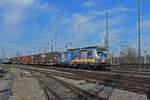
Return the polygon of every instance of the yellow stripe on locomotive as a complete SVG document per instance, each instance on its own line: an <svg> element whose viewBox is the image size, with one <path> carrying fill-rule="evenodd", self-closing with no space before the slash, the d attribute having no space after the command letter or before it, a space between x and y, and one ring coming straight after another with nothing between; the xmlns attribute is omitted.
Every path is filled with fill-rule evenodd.
<svg viewBox="0 0 150 100"><path fill-rule="evenodd" d="M73 63L95 63L95 61L96 63L95 58L90 58L86 59L74 59L70 61Z"/></svg>

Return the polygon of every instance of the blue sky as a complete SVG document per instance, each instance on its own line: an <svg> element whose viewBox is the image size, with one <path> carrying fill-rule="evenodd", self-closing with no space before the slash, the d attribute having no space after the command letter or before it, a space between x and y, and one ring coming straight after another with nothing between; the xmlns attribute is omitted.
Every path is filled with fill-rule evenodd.
<svg viewBox="0 0 150 100"><path fill-rule="evenodd" d="M58 47L60 50L64 50L65 45L67 41L71 41L74 43L69 47L73 48L80 45L81 47L85 46L94 45L103 45L104 41L105 31L105 14L108 10L109 14L109 23L110 35L109 39L111 46L111 51L118 55L119 51L119 41L121 40L123 45L127 44L135 48L137 47L137 0L78 0L0 0L0 47L5 49L7 53L7 56L13 55L16 51L16 42L19 41L19 52L22 52L23 55L27 54L27 51L30 51L30 53L38 53L38 48L42 49L45 44L48 48L54 39L54 36L57 26L58 30ZM150 38L150 33L149 35L150 29L150 0L141 0L141 17L142 25L141 23L142 31L141 29L142 39L142 49L148 49L150 52L150 44L149 46ZM127 43L125 43L125 36L126 38Z"/></svg>

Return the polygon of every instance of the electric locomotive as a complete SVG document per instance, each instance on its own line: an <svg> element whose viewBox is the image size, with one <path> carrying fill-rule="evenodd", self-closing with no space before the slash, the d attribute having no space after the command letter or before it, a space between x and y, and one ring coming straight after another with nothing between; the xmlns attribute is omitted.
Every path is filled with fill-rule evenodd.
<svg viewBox="0 0 150 100"><path fill-rule="evenodd" d="M80 48L70 49L65 52L61 52L59 56L59 64L63 65L63 67L75 67L83 69L97 69L104 70L109 69L110 65L108 59L108 53L106 49L102 47L96 46L92 46L90 47Z"/></svg>

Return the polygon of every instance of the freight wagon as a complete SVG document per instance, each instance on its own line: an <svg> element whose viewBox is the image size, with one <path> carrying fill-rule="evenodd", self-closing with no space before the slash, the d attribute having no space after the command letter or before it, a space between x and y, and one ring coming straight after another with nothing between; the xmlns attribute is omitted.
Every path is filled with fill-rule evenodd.
<svg viewBox="0 0 150 100"><path fill-rule="evenodd" d="M18 57L13 58L12 62L14 63L12 64L25 64L40 65L57 65L58 63L58 56L59 52L49 52L51 53L37 54L28 56L24 56Z"/></svg>
<svg viewBox="0 0 150 100"><path fill-rule="evenodd" d="M16 57L12 58L12 63L15 64L21 64L22 63L21 58L22 57Z"/></svg>
<svg viewBox="0 0 150 100"><path fill-rule="evenodd" d="M54 65L58 64L58 56L59 52L49 52L51 53L46 53L39 55L39 64L42 65Z"/></svg>
<svg viewBox="0 0 150 100"><path fill-rule="evenodd" d="M1 63L4 64L12 64L12 59L7 58L3 58L2 60L1 58Z"/></svg>
<svg viewBox="0 0 150 100"><path fill-rule="evenodd" d="M94 46L90 47L80 48L70 49L64 52L52 52L48 53L38 54L27 56L18 57L13 59L13 63L20 64L25 64L42 65L48 65L62 67L71 67L83 69L97 69L104 70L108 68L109 68L110 65L108 59L108 54L106 49L102 47L97 46Z"/></svg>
<svg viewBox="0 0 150 100"><path fill-rule="evenodd" d="M31 57L30 59L31 56L22 56L21 59L21 63L24 64L30 64L31 60Z"/></svg>
<svg viewBox="0 0 150 100"><path fill-rule="evenodd" d="M31 55L30 58L31 62L30 60L30 64L35 65L39 65L39 59L41 54L37 54L35 55Z"/></svg>

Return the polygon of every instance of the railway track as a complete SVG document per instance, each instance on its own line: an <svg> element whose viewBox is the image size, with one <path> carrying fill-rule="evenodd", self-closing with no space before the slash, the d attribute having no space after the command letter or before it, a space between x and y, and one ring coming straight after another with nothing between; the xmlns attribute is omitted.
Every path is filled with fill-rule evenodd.
<svg viewBox="0 0 150 100"><path fill-rule="evenodd" d="M115 73L126 74L137 75L150 76L150 70L144 71L139 72L139 70L130 70L116 69L112 69L111 73L112 72Z"/></svg>
<svg viewBox="0 0 150 100"><path fill-rule="evenodd" d="M104 76L100 75L102 76L88 74L78 73L74 72L75 75L64 74L56 72L52 72L50 73L57 76L61 76L74 79L78 79L80 80L84 79L89 82L96 83L96 81L97 81L104 85L109 86L113 88L117 88L130 91L133 92L135 92L140 94L144 94L146 90L147 87L147 89L150 88L149 83L147 80L143 81L143 80L137 82L137 79L131 78L133 79L129 79L129 76L128 78L126 77L122 78L124 77L120 78L122 77L117 75L116 76L112 75L114 76ZM145 82L144 84L142 83ZM146 84L148 85L143 85ZM95 81L93 81L94 79ZM90 80L91 79L93 80Z"/></svg>
<svg viewBox="0 0 150 100"><path fill-rule="evenodd" d="M129 75L123 75L116 73L118 74L103 72L92 72L92 71L90 72L77 70L63 69L54 69L57 71L45 69L36 69L38 68L32 70L38 71L42 73L50 74L53 75L57 76L64 77L77 80L83 80L83 79L90 83L94 83L98 82L104 85L112 88L116 88L128 91L133 92L140 94L145 94L148 88L149 90L150 86L150 78L148 77L135 76Z"/></svg>
<svg viewBox="0 0 150 100"><path fill-rule="evenodd" d="M137 68L127 67L127 64L126 67L121 68L119 65L110 65L112 66L111 70L111 74L112 73L115 73L129 75L139 75L148 76L149 78L150 74L150 64L145 65L148 66L146 68L148 69L141 69L141 72L139 72L138 66ZM34 67L39 68L52 69L65 70L63 69L68 70L69 69L70 71L70 69L70 68L64 68L52 66L50 67L51 66L47 66L33 65L15 65L17 66L21 66ZM74 71L78 70L77 71L79 70L84 72L85 71L90 71L92 70L87 70L86 70L76 69L75 68L71 69L71 70L76 70ZM100 72L110 72L110 71L101 71L93 70L91 71L94 72L97 72L95 73ZM134 66L137 64L132 64Z"/></svg>
<svg viewBox="0 0 150 100"><path fill-rule="evenodd" d="M145 94L148 89L150 89L150 78L145 76L137 75L138 76L131 74L131 75L119 73L106 72L90 71L79 70L73 69L57 68L46 68L48 69L40 68L34 68L31 66L27 68L40 72L53 75L67 78L77 80L85 80L90 83L94 83L98 82L104 85L112 88L116 88L132 92L140 94ZM28 67L24 67L26 68Z"/></svg>
<svg viewBox="0 0 150 100"><path fill-rule="evenodd" d="M37 78L41 86L44 91L45 97L46 95L46 100L50 100L50 98L48 94L47 86L39 79Z"/></svg>
<svg viewBox="0 0 150 100"><path fill-rule="evenodd" d="M87 91L81 89L68 83L57 78L47 73L42 74L40 73L39 75L35 75L33 71L32 70L32 75L37 78L39 79L37 80L39 80L41 84L44 88L46 92L47 98L48 98L47 100L53 99L58 100L80 100L78 99L83 100L106 100L98 96ZM50 92L47 92L48 91Z"/></svg>
<svg viewBox="0 0 150 100"><path fill-rule="evenodd" d="M149 69L141 69L141 71L140 73L138 68L134 69L130 68L132 67L125 68L121 68L117 66L119 65L112 65L111 73L127 74L127 75L131 74L132 75L139 75L150 76L150 66ZM39 68L52 69L58 69L62 70L65 69L69 69L70 71L70 68L64 68L56 67L52 66L54 67L42 66L37 66L37 65L35 66ZM97 73L98 72L103 72L105 71L100 71L92 70L92 71ZM83 71L80 69L74 69L75 71L78 70ZM29 67L33 67L33 65L28 65ZM89 71L87 70L82 70L85 71ZM108 70L107 72L109 72Z"/></svg>

